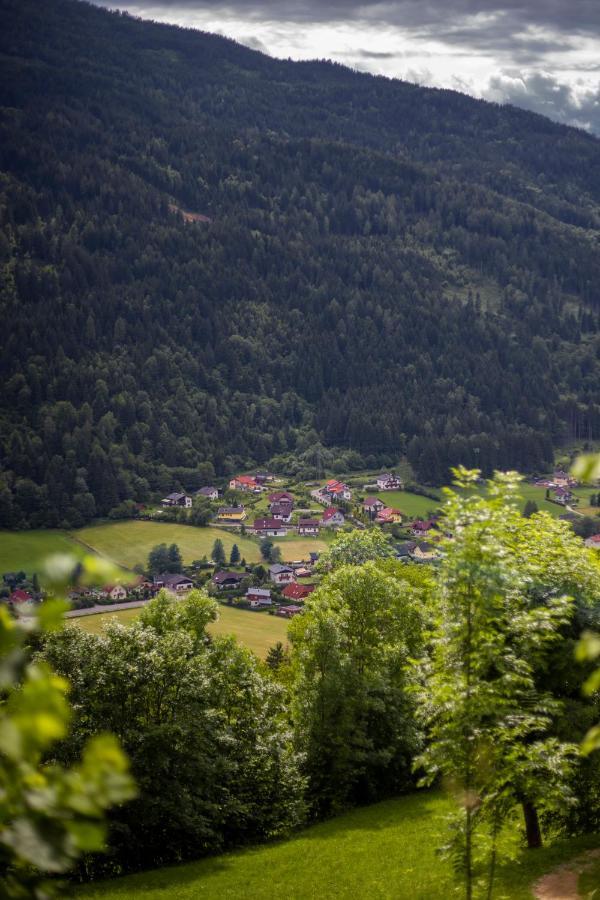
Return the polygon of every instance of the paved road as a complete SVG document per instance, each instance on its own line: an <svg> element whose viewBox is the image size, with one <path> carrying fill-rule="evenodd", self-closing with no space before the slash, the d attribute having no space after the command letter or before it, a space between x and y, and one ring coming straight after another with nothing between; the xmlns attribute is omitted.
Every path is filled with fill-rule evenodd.
<svg viewBox="0 0 600 900"><path fill-rule="evenodd" d="M137 608L145 606L150 600L137 600L137 601L109 604L95 605L89 608L74 610L70 610L65 613L65 618L78 617L110 612L132 608Z"/></svg>

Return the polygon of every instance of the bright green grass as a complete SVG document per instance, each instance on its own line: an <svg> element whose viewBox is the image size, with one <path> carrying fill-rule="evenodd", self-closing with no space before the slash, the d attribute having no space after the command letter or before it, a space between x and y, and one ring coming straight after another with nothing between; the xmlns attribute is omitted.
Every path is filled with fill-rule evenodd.
<svg viewBox="0 0 600 900"><path fill-rule="evenodd" d="M219 619L208 627L209 632L216 635L227 635L232 634L243 644L263 659L271 646L279 641L285 644L287 640L287 620L264 612L257 612L238 609L219 604ZM74 624L93 634L99 634L108 622L116 621L127 626L139 616L140 608L127 609L67 619L68 624Z"/></svg>
<svg viewBox="0 0 600 900"><path fill-rule="evenodd" d="M172 523L154 522L143 520L130 520L86 527L74 533L75 537L93 548L102 555L124 566L131 568L137 564L145 565L150 551L156 545L162 543L179 545L184 563L188 564L205 556L210 557L215 539L221 538L228 557L234 542L238 545L241 555L249 562L258 562L260 557L259 547L256 542L240 535L221 529L209 527L197 527Z"/></svg>
<svg viewBox="0 0 600 900"><path fill-rule="evenodd" d="M227 854L195 863L145 873L79 890L76 897L103 900L243 900L327 900L331 898L405 900L440 900L462 896L448 863L441 860L435 850L448 838L444 818L450 807L448 800L437 792L423 792L354 811L336 819L309 828L288 841ZM532 897L530 886L541 875L587 847L600 845L600 837L561 842L533 853L517 848L517 829L511 828L506 840L512 845L516 856L510 864L499 866L497 900L519 900Z"/></svg>
<svg viewBox="0 0 600 900"><path fill-rule="evenodd" d="M444 503L444 499L440 489L441 500L437 502L429 498L403 491L380 492L376 495L387 505L400 509L409 518L426 517L429 512L433 512ZM549 502L545 499L545 489L531 484L523 483L520 489L523 509L528 500L535 501L540 511L545 511L554 517L558 517L566 512L565 508L557 504Z"/></svg>
<svg viewBox="0 0 600 900"><path fill-rule="evenodd" d="M52 554L63 553L69 553L79 558L83 557L88 551L63 532L56 530L36 530L32 531L0 531L0 572L17 571L21 570L31 574L39 572L45 559Z"/></svg>
<svg viewBox="0 0 600 900"><path fill-rule="evenodd" d="M376 494L379 498L387 506L399 509L405 516L411 519L426 517L429 512L433 512L441 505L442 501L436 501L430 498L404 491L384 491Z"/></svg>

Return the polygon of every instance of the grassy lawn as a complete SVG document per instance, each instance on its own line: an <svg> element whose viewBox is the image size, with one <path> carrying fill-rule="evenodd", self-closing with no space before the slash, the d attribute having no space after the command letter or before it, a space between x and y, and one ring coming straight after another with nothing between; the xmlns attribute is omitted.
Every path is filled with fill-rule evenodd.
<svg viewBox="0 0 600 900"><path fill-rule="evenodd" d="M75 542L66 534L57 530L35 530L31 531L0 531L0 572L17 571L22 570L30 574L40 571L44 559L50 555L58 553L70 553L79 558L83 557L86 552L85 548Z"/></svg>
<svg viewBox="0 0 600 900"><path fill-rule="evenodd" d="M436 501L430 498L404 491L385 491L376 494L380 500L390 507L397 508L410 519L425 517L430 513L434 511L441 505L442 501Z"/></svg>
<svg viewBox="0 0 600 900"><path fill-rule="evenodd" d="M241 554L249 562L258 562L260 557L258 544L246 537L225 530L208 527L197 527L172 523L164 523L141 520L129 520L86 527L74 533L75 537L92 547L105 557L130 568L137 564L146 565L149 551L156 545L162 543L179 545L185 564L210 555L215 539L220 538L228 556L234 543L237 543Z"/></svg>
<svg viewBox="0 0 600 900"><path fill-rule="evenodd" d="M461 895L448 862L441 861L436 851L447 835L444 819L450 807L447 799L437 792L422 792L354 811L338 818L309 828L287 841L236 852L190 864L153 871L81 889L76 893L76 897L106 900L193 900L239 900L244 897L253 900L326 900L330 898L385 898L389 900L439 900ZM600 837L564 841L534 852L522 850L517 844L516 829L512 828L507 838L514 848L514 860L500 867L495 899L516 900L532 897L530 886L538 877L587 847L600 845Z"/></svg>
<svg viewBox="0 0 600 900"><path fill-rule="evenodd" d="M398 508L410 518L425 517L431 512L443 504L443 498L439 503L429 498L403 491L378 492L377 496L387 505ZM531 484L524 483L521 485L522 507L529 500L535 501L540 511L545 511L554 517L564 514L566 510L558 504L549 502L545 499L545 489Z"/></svg>
<svg viewBox="0 0 600 900"><path fill-rule="evenodd" d="M233 634L238 640L263 659L269 648L279 641L287 643L287 621L277 616L272 616L265 612L257 612L238 609L219 604L219 619L208 627L211 634L220 635ZM141 608L134 608L68 619L68 624L74 624L93 634L99 634L108 622L117 621L125 625L129 624L138 617Z"/></svg>

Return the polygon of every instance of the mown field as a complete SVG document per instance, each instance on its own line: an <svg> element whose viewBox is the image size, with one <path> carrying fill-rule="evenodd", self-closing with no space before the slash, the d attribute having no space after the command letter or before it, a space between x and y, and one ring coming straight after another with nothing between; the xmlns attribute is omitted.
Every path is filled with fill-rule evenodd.
<svg viewBox="0 0 600 900"><path fill-rule="evenodd" d="M30 575L41 570L44 560L50 555L60 553L69 553L79 558L83 557L87 551L67 534L57 530L35 530L31 531L0 531L0 573L11 571L24 571Z"/></svg>
<svg viewBox="0 0 600 900"><path fill-rule="evenodd" d="M205 556L210 557L215 539L220 538L228 556L234 543L238 545L241 555L248 563L260 561L260 550L258 541L225 530L211 527L204 528L178 524L154 522L139 520L130 520L86 527L74 533L79 540L89 545L102 555L130 569L137 564L145 564L150 550L156 545L162 543L179 545L184 563L188 564ZM283 558L288 561L307 557L310 550L319 551L326 549L326 543L319 539L307 539L290 537L274 541L282 547Z"/></svg>
<svg viewBox="0 0 600 900"><path fill-rule="evenodd" d="M139 520L116 521L118 522L90 526L74 532L74 536L104 556L130 569L137 564L145 565L150 551L157 544L177 544L181 551L184 563L188 564L205 556L210 557L214 541L220 537L228 556L234 543L238 545L241 555L249 562L257 562L260 557L259 547L257 543L243 536L233 534L223 529Z"/></svg>
<svg viewBox="0 0 600 900"><path fill-rule="evenodd" d="M276 616L272 616L265 612L257 612L237 609L219 604L219 619L210 625L208 630L215 635L233 635L242 643L263 659L269 648L279 641L287 644L287 621ZM116 621L127 626L139 616L140 608L134 608L85 616L69 618L68 624L74 624L93 634L100 634L104 626L111 621Z"/></svg>
<svg viewBox="0 0 600 900"><path fill-rule="evenodd" d="M426 517L430 512L434 512L441 505L442 501L436 501L430 498L404 491L383 491L376 494L379 498L387 506L399 509L409 519Z"/></svg>
<svg viewBox="0 0 600 900"><path fill-rule="evenodd" d="M438 857L437 849L447 838L445 819L450 807L447 799L438 792L423 792L360 809L305 830L288 841L226 854L194 863L141 874L77 890L76 897L103 900L240 900L245 897L254 900L328 900L332 898L384 898L388 900L440 900L461 895L449 864ZM510 863L499 865L496 899L521 900L532 897L531 886L539 877L563 861L590 847L600 845L600 836L562 841L533 852L520 849L518 829L509 828L505 840L515 857Z"/></svg>
<svg viewBox="0 0 600 900"><path fill-rule="evenodd" d="M440 490L441 501L437 502L435 500L405 491L378 492L377 496L387 505L398 508L410 518L419 517L425 517L441 505L444 501ZM548 502L545 498L545 489L531 484L523 483L520 490L523 508L528 500L535 501L540 511L545 511L554 517L558 517L565 512L565 508L555 503ZM589 491L581 489L579 493L584 499Z"/></svg>

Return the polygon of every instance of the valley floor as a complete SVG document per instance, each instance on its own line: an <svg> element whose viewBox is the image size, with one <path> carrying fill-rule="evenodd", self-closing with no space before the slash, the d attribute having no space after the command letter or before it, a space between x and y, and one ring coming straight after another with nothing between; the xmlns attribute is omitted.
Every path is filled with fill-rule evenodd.
<svg viewBox="0 0 600 900"><path fill-rule="evenodd" d="M226 854L185 865L166 868L78 889L74 895L81 900L196 900L327 900L331 898L347 898L403 900L438 900L462 896L448 862L440 860L436 850L447 838L445 818L450 809L449 800L438 792L421 792L357 810L335 819L306 829L287 841ZM600 835L559 841L537 851L526 851L519 846L518 829L510 828L505 841L512 851L512 861L499 866L496 899L521 900L533 897L533 884L545 873L587 849L600 846Z"/></svg>

